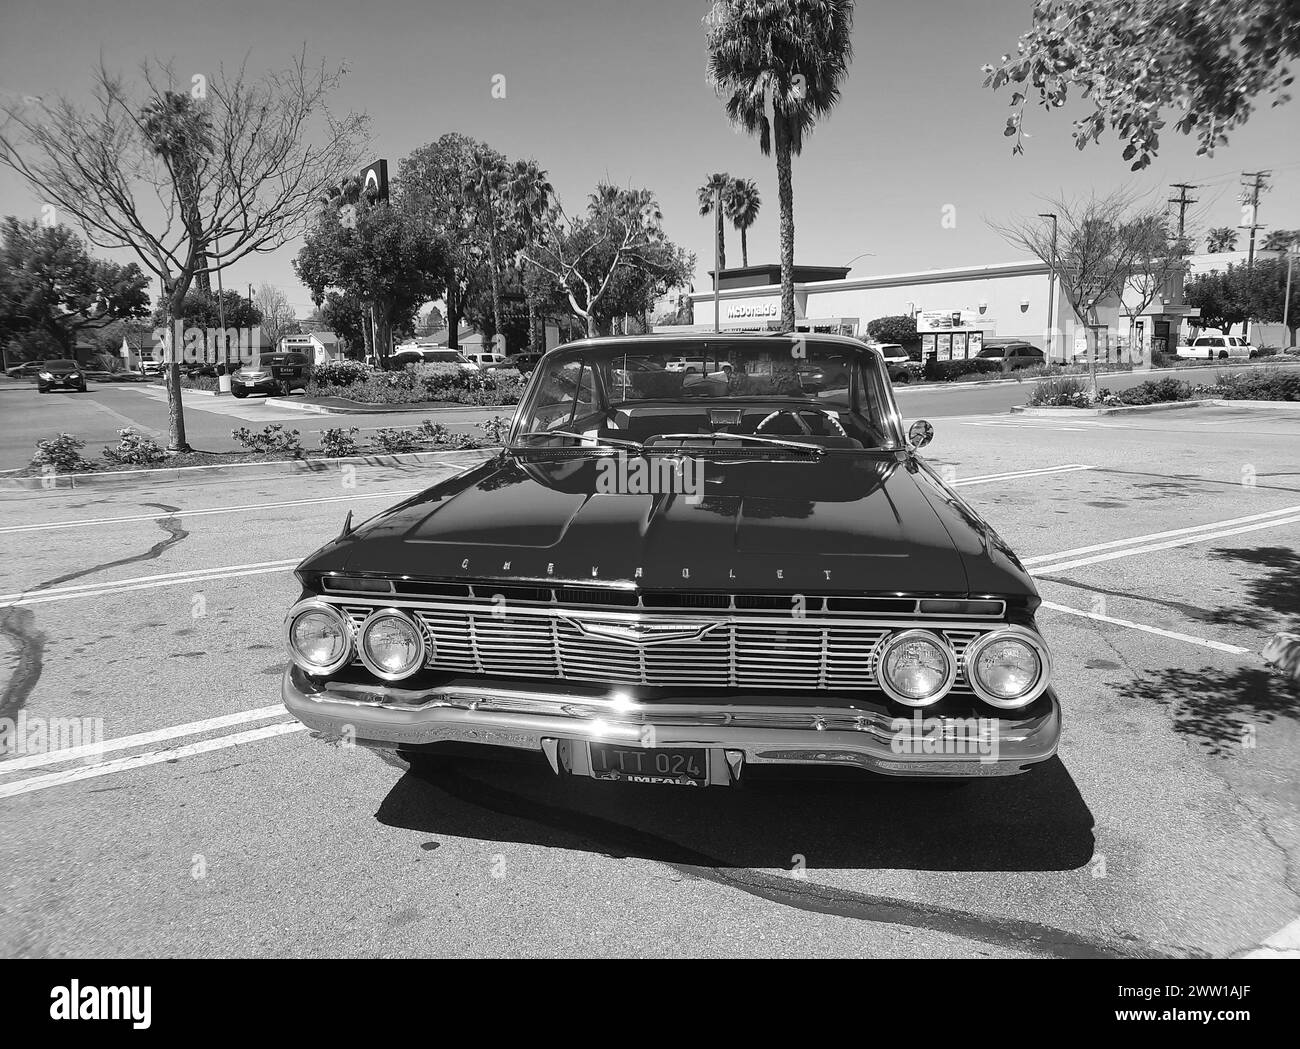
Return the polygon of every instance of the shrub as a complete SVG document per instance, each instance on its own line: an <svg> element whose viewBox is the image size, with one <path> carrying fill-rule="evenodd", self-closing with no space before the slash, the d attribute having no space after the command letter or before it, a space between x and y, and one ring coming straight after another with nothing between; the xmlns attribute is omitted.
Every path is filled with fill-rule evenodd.
<svg viewBox="0 0 1300 1049"><path fill-rule="evenodd" d="M232 437L249 451L260 453L290 453L299 457L303 451L298 430L286 431L281 424L271 424L259 432L252 432L245 426L232 431Z"/></svg>
<svg viewBox="0 0 1300 1049"><path fill-rule="evenodd" d="M1300 401L1300 370L1267 367L1250 371L1221 374L1216 384L1207 390L1207 395L1224 399L1257 400Z"/></svg>
<svg viewBox="0 0 1300 1049"><path fill-rule="evenodd" d="M327 457L336 458L358 455L358 446L354 436L358 432L358 428L354 427L346 429L340 427L320 430L320 442L322 451Z"/></svg>
<svg viewBox="0 0 1300 1049"><path fill-rule="evenodd" d="M328 361L313 368L311 375L313 381L323 386L345 386L364 381L374 372L370 367L360 361L344 360Z"/></svg>
<svg viewBox="0 0 1300 1049"><path fill-rule="evenodd" d="M1034 406L1088 407L1090 403L1086 385L1080 380L1067 377L1051 377L1037 383L1028 403Z"/></svg>
<svg viewBox="0 0 1300 1049"><path fill-rule="evenodd" d="M180 378L180 385L182 389L192 389L213 392L219 388L219 382L216 377L199 375L189 376L182 374Z"/></svg>
<svg viewBox="0 0 1300 1049"><path fill-rule="evenodd" d="M868 322L866 330L869 338L880 343L897 343L905 345L918 342L919 338L914 316L904 314L879 317Z"/></svg>
<svg viewBox="0 0 1300 1049"><path fill-rule="evenodd" d="M493 416L492 418L478 425L482 429L484 442L489 445L504 445L511 426L511 419L503 416Z"/></svg>
<svg viewBox="0 0 1300 1049"><path fill-rule="evenodd" d="M33 465L41 466L44 472L68 473L87 472L95 469L95 463L86 459L80 454L86 442L72 434L60 433L54 437L36 442L36 450L31 461Z"/></svg>
<svg viewBox="0 0 1300 1049"><path fill-rule="evenodd" d="M118 429L119 442L115 449L107 447L103 450L103 457L113 464L146 465L165 459L165 453L153 438L144 434L136 433L131 427Z"/></svg>
<svg viewBox="0 0 1300 1049"><path fill-rule="evenodd" d="M925 379L933 381L949 381L964 375L1001 373L1003 369L1001 360L982 358L962 360L938 361L931 358L925 362L923 372Z"/></svg>
<svg viewBox="0 0 1300 1049"><path fill-rule="evenodd" d="M1193 394L1193 387L1185 381L1171 377L1149 380L1135 387L1120 392L1117 396L1122 405L1143 405L1181 401L1190 399Z"/></svg>
<svg viewBox="0 0 1300 1049"><path fill-rule="evenodd" d="M393 454L410 452L415 451L422 442L416 431L391 428L384 428L376 431L373 440L374 445L382 452Z"/></svg>

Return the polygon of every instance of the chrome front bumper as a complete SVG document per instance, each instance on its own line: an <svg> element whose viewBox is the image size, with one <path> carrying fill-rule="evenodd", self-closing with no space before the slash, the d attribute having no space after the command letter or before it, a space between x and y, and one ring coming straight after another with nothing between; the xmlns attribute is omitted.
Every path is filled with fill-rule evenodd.
<svg viewBox="0 0 1300 1049"><path fill-rule="evenodd" d="M387 685L316 681L292 665L282 679L282 698L290 714L327 738L349 740L373 749L413 748L436 743L469 743L543 753L556 771L572 771L562 757L587 748L573 745L594 742L646 748L707 748L725 754L735 773L743 764L834 765L855 767L887 775L923 777L979 777L1016 775L1055 755L1060 733L1061 708L1051 688L1030 709L1035 713L1011 717L990 708L977 726L972 719L926 717L922 710L897 718L881 706L829 695L827 705L642 702L613 693L600 698L538 687L518 689L464 681L420 691Z"/></svg>

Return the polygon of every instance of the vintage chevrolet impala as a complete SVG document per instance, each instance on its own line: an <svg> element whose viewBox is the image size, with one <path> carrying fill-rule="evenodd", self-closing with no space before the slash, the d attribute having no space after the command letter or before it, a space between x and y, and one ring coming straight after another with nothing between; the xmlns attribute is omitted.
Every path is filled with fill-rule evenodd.
<svg viewBox="0 0 1300 1049"><path fill-rule="evenodd" d="M923 421L905 433L880 353L857 340L829 335L720 335L593 339L552 349L536 367L502 452L483 463L344 531L298 566L304 593L285 618L285 637L292 662L281 683L287 710L323 736L401 753L413 764L436 762L446 752L532 751L558 775L694 786L734 784L746 769L770 764L847 766L887 775L961 780L1020 773L1054 755L1061 727L1048 650L1033 619L1041 598L1006 542L917 454L933 434Z"/></svg>

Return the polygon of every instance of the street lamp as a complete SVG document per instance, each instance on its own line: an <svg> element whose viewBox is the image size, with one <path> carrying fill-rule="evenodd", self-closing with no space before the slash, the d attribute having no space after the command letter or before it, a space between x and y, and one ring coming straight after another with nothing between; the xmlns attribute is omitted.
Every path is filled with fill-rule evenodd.
<svg viewBox="0 0 1300 1049"><path fill-rule="evenodd" d="M1048 361L1052 359L1056 346L1056 338L1054 328L1054 309L1056 296L1055 289L1058 220L1056 213L1039 213L1038 217L1051 219L1052 224L1051 259L1049 266L1048 330L1051 341L1048 354Z"/></svg>

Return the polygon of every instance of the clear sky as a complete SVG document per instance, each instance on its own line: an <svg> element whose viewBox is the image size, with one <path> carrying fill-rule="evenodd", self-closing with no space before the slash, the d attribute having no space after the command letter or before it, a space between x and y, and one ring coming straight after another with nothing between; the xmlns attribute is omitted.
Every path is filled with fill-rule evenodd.
<svg viewBox="0 0 1300 1049"><path fill-rule="evenodd" d="M174 59L178 73L204 72L248 58L249 70L280 67L305 40L312 56L347 64L350 71L332 105L372 115L373 154L395 165L414 148L454 129L484 140L510 157L534 157L547 169L562 199L575 210L600 179L655 190L671 237L697 254L696 286L704 288L712 262L711 219L698 217L694 191L712 170L756 179L764 208L750 235L750 263L778 260L775 159L761 156L756 141L732 131L706 80L701 0L115 0L0 0L0 89L8 94L83 97L101 52L108 67L130 73L143 58ZM1171 181L1199 183L1190 217L1198 228L1241 223L1237 178L1242 170L1273 169L1273 189L1261 201L1259 220L1268 228L1300 228L1300 102L1259 112L1214 158L1196 158L1193 141L1170 133L1150 170L1132 175L1113 137L1080 153L1072 144L1069 112L1029 113L1027 156L1013 157L1002 133L1009 94L982 90L980 66L1010 50L1029 22L1029 0L879 0L857 4L854 59L838 110L809 137L794 169L797 262L838 266L867 251L852 267L858 275L1012 260L1019 256L986 223L1038 210L1042 194L1105 192L1125 184L1166 198ZM224 273L228 288L269 281L282 286L302 316L312 304L289 266L296 247L241 262ZM39 200L9 172L0 170L0 214L39 216ZM727 263L740 263L739 236L730 231ZM493 75L505 75L506 98L492 98ZM956 228L943 228L944 205L955 206Z"/></svg>

